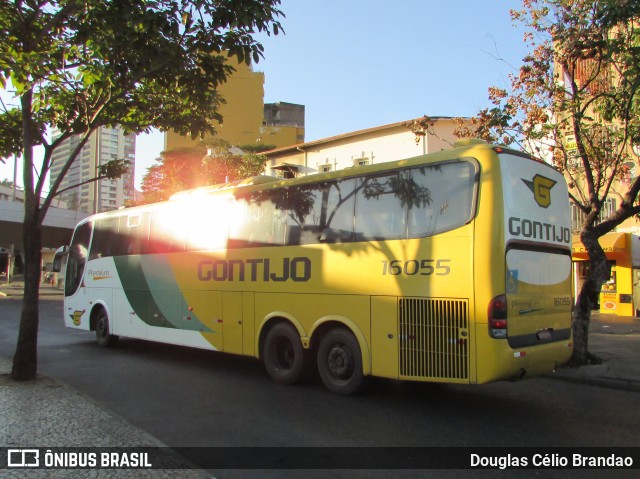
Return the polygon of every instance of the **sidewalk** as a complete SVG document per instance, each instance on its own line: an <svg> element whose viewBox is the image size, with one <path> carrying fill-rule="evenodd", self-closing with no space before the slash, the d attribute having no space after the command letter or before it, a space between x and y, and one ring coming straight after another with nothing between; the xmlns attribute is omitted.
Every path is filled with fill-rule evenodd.
<svg viewBox="0 0 640 479"><path fill-rule="evenodd" d="M8 359L0 357L0 448L63 447L81 448L168 447L145 432L132 426L126 421L101 407L72 388L53 379L39 375L35 381L15 382L9 378L11 363ZM30 469L27 477L42 478L171 478L206 478L210 476L203 471L184 469ZM23 469L0 469L1 477L25 477L27 471ZM184 461L176 456L171 463L177 466ZM6 456L0 463L6 464Z"/></svg>
<svg viewBox="0 0 640 479"><path fill-rule="evenodd" d="M102 407L73 388L54 379L41 375L34 381L16 382L10 379L11 362L9 358L0 357L0 464L7 464L7 458L1 453L2 448L27 448L31 447L74 448L162 448L168 452L164 460L177 468L184 464L184 460L173 453L166 445L144 431L133 426L124 419ZM178 469L31 469L0 469L0 476L10 478L32 477L45 479L54 478L168 478L202 479L211 477L206 471L182 468ZM0 282L0 302L6 297L22 297L23 282L8 284ZM63 297L64 291L47 284L40 284L40 298Z"/></svg>
<svg viewBox="0 0 640 479"><path fill-rule="evenodd" d="M640 318L624 317L617 317L593 312L590 325L589 346L589 351L603 360L603 364L586 366L576 369L562 368L547 377L608 388L640 392Z"/></svg>
<svg viewBox="0 0 640 479"><path fill-rule="evenodd" d="M21 276L7 285L6 278L0 276L0 299L4 297L22 297L23 295L24 283ZM64 296L64 289L55 287L47 283L40 283L40 297L57 296Z"/></svg>

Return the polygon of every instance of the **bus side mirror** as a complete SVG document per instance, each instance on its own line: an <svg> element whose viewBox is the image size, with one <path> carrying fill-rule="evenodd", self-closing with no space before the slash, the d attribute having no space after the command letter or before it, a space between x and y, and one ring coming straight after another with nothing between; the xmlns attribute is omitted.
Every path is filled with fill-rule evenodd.
<svg viewBox="0 0 640 479"><path fill-rule="evenodd" d="M68 252L68 248L69 247L65 246L63 247L58 249L55 254L53 262L52 271L55 272L60 272L62 268L62 263L64 258L67 256Z"/></svg>

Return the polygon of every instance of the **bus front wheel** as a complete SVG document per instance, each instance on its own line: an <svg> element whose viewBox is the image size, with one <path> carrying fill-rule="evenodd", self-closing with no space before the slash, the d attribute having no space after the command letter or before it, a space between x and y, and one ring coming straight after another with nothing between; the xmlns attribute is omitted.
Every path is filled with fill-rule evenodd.
<svg viewBox="0 0 640 479"><path fill-rule="evenodd" d="M107 347L112 346L118 341L118 336L110 334L108 317L105 311L102 308L97 314L95 322L95 328L96 338L98 345L102 347Z"/></svg>
<svg viewBox="0 0 640 479"><path fill-rule="evenodd" d="M270 377L276 382L282 384L293 384L301 378L305 363L305 352L299 335L296 329L292 326L286 323L278 323L271 328L266 335L263 352L263 359L265 367Z"/></svg>
<svg viewBox="0 0 640 479"><path fill-rule="evenodd" d="M355 336L349 331L343 328L337 328L329 331L321 340L318 348L317 361L318 372L326 387L332 392L343 395L350 395L360 390L364 384L364 377L362 363L362 356L359 344Z"/></svg>

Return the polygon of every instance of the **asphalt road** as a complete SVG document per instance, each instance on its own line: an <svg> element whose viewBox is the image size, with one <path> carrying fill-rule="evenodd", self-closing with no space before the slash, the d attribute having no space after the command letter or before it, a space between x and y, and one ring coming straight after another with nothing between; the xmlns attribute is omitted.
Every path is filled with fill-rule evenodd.
<svg viewBox="0 0 640 479"><path fill-rule="evenodd" d="M258 360L122 338L112 350L98 347L92 334L66 329L62 322L62 299L42 300L39 345L39 371L69 384L94 400L172 447L225 446L325 446L329 447L372 446L412 447L417 446L489 446L498 449L505 446L572 447L607 446L640 447L640 401L637 393L573 384L549 378L476 386L416 384L376 379L364 394L348 397L337 396L327 391L318 378L300 386L283 386L272 383ZM0 301L0 356L11 357L15 347L21 300L7 298Z"/></svg>

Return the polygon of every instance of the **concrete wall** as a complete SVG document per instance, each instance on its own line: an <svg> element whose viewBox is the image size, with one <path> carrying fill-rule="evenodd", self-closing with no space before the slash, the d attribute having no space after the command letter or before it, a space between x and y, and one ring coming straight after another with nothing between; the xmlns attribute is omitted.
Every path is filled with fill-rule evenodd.
<svg viewBox="0 0 640 479"><path fill-rule="evenodd" d="M88 215L85 213L64 209L51 207L48 212L43 223L43 247L48 247L55 248L69 243L73 229L77 223ZM24 203L0 200L0 247L8 247L12 244L21 249L24 212Z"/></svg>

